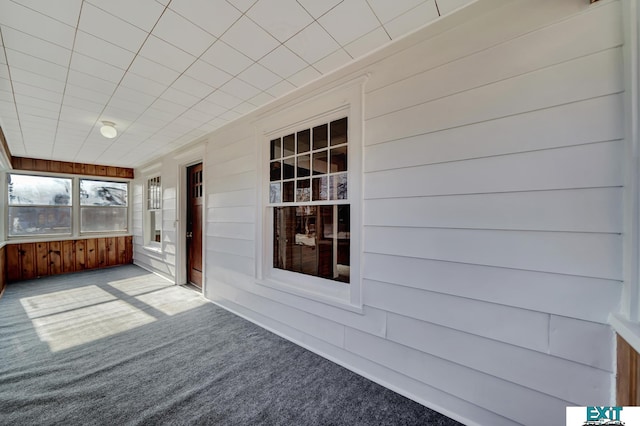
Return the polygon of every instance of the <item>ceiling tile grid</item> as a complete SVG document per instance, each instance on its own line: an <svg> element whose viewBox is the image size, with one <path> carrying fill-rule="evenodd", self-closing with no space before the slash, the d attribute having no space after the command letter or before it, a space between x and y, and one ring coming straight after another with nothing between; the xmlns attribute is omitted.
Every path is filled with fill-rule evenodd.
<svg viewBox="0 0 640 426"><path fill-rule="evenodd" d="M472 1L464 0L135 0L0 0L0 122L12 154L68 161L106 163L118 166L136 167L185 144L375 50ZM114 121L119 135L114 139L104 139L99 132L101 121Z"/></svg>

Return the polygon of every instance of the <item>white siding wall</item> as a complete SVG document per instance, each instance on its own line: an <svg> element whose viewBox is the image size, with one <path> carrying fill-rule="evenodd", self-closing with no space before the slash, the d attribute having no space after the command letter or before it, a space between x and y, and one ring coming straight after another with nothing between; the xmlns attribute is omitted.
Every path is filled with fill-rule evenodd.
<svg viewBox="0 0 640 426"><path fill-rule="evenodd" d="M465 19L464 10L337 74L371 74L365 88L363 221L364 225L363 315L255 284L257 248L256 229L260 220L259 153L252 115L211 135L206 147L206 295L215 302L395 390L468 424L562 424L566 405L607 404L613 401L613 334L606 323L609 312L618 310L621 288L621 225L623 139L622 115L621 2L604 0L590 7L585 0L509 1L488 13ZM157 266L136 241L136 261L168 275L174 274L175 190L163 173L165 197L165 256ZM175 165L168 156L163 170L175 179ZM297 95L331 82L332 76Z"/></svg>

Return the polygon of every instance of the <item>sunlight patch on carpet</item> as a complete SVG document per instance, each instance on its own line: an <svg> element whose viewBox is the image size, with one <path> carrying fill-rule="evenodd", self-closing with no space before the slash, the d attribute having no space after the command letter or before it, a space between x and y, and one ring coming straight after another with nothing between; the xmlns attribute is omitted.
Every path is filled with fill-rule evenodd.
<svg viewBox="0 0 640 426"><path fill-rule="evenodd" d="M48 344L49 348L52 352L57 352L94 341L106 337L114 335L154 322L155 318L121 300L107 302L43 317L33 319L32 322L40 340Z"/></svg>
<svg viewBox="0 0 640 426"><path fill-rule="evenodd" d="M114 300L116 297L94 285L91 285L82 287L50 293L19 299L22 305L29 318L33 319L73 310Z"/></svg>
<svg viewBox="0 0 640 426"><path fill-rule="evenodd" d="M170 316L184 312L199 307L208 303L199 293L176 286L172 286L164 289L138 296L136 299Z"/></svg>

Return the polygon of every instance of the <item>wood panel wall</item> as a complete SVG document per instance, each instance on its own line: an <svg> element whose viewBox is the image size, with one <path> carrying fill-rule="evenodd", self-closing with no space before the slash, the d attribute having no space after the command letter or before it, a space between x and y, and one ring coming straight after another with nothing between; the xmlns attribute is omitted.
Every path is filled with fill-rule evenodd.
<svg viewBox="0 0 640 426"><path fill-rule="evenodd" d="M122 236L120 237L111 237L58 241L21 243L5 245L6 255L0 255L0 262L6 262L6 281L11 282L65 273L132 263L132 236Z"/></svg>
<svg viewBox="0 0 640 426"><path fill-rule="evenodd" d="M108 177L127 178L134 179L134 169L128 168L90 164L59 161L20 157L12 157L12 165L14 169L19 170L50 172Z"/></svg>
<svg viewBox="0 0 640 426"><path fill-rule="evenodd" d="M640 395L638 391L638 383L640 383L640 372L639 365L640 355L623 338L617 335L617 361L616 384L616 405L621 406L636 406L640 405Z"/></svg>

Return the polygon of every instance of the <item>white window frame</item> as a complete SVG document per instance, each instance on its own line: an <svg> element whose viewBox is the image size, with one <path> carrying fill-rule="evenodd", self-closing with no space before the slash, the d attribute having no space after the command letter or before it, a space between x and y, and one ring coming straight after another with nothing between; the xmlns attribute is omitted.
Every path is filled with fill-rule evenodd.
<svg viewBox="0 0 640 426"><path fill-rule="evenodd" d="M131 213L132 179L108 177L89 175L82 175L20 170L11 170L3 173L2 183L4 186L3 192L4 202L4 221L3 228L6 239L15 242L23 241L27 242L36 240L41 241L52 241L74 239L85 237L100 237L123 236L130 235L132 220ZM72 198L71 213L72 229L71 234L41 234L14 236L9 236L8 227L8 207L7 196L8 198L6 174L19 174L33 176L54 177L71 179L72 183ZM96 180L100 180L112 182L121 182L127 184L127 229L123 231L117 231L105 232L101 231L95 232L81 232L80 227L80 179Z"/></svg>
<svg viewBox="0 0 640 426"><path fill-rule="evenodd" d="M163 200L162 191L162 181L160 173L145 177L144 183L143 198L144 207L143 228L144 248L154 250L160 252L162 251L163 228L162 221ZM159 179L159 200L160 204L158 208L149 208L150 197L149 188L149 184L152 179ZM160 242L152 240L152 238L154 231L151 227L151 214L155 212L155 220L160 223Z"/></svg>
<svg viewBox="0 0 640 426"><path fill-rule="evenodd" d="M262 115L256 125L256 142L260 148L257 185L258 189L258 217L262 219L257 222L256 233L257 248L256 257L256 283L261 285L362 314L361 284L362 195L363 108L362 110L363 88L366 78L361 77L322 92L302 102L291 102L275 111ZM300 203L269 204L270 164L270 141L274 138L330 122L344 117L348 118L348 200L333 200L320 203L325 204L350 204L350 280L348 284L332 280L279 269L273 267L273 206L298 205Z"/></svg>

